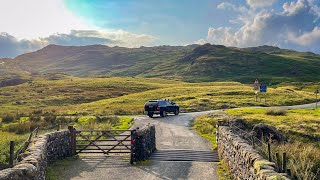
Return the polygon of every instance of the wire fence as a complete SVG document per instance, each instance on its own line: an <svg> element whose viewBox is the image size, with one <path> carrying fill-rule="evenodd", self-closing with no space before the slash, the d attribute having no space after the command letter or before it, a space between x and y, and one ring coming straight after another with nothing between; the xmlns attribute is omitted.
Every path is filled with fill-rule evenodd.
<svg viewBox="0 0 320 180"><path fill-rule="evenodd" d="M17 150L14 154L13 160L13 164L12 165L19 161L18 158L21 153L25 152L28 147L32 141L33 139L34 138L38 136L39 131L39 127L38 127L34 129L30 134L27 140L24 142L22 144ZM12 161L12 157L10 157L10 161ZM10 162L9 163L10 165Z"/></svg>
<svg viewBox="0 0 320 180"><path fill-rule="evenodd" d="M277 172L282 173L287 173L290 177L291 175L291 170L287 168L287 164L288 160L286 152L284 152L280 153L276 148L276 144L273 143L272 139L272 135L266 137L263 133L261 139L257 138L256 133L253 131L248 132L237 126L233 124L228 123L228 124L232 131L250 144L256 150L257 150L260 155L271 162L275 163Z"/></svg>
<svg viewBox="0 0 320 180"><path fill-rule="evenodd" d="M56 124L51 126L43 127L37 127L31 132L30 133L27 139L16 149L15 146L15 141L10 141L9 160L8 164L6 164L0 163L0 170L13 167L16 164L21 160L20 155L26 151L32 141L37 137L40 132L40 131L47 132L45 131L50 130L52 131L54 129L58 131L61 129L64 124L60 122L59 122Z"/></svg>

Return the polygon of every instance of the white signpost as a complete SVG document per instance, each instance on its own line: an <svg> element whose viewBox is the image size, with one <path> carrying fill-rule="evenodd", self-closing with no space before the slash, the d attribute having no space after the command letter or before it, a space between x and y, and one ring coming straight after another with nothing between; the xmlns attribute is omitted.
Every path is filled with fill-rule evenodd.
<svg viewBox="0 0 320 180"><path fill-rule="evenodd" d="M316 108L317 110L318 102L318 96L319 90L318 88L315 92L316 96Z"/></svg>
<svg viewBox="0 0 320 180"><path fill-rule="evenodd" d="M255 91L255 98L257 103L258 99L257 101L258 96L258 92L260 87L260 83L259 83L258 79L256 79L253 86L253 90Z"/></svg>

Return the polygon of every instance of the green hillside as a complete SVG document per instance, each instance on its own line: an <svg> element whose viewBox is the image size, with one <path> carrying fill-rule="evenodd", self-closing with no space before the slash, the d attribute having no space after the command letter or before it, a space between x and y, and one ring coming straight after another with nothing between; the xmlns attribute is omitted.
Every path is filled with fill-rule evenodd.
<svg viewBox="0 0 320 180"><path fill-rule="evenodd" d="M0 88L0 126L2 116L8 114L14 115L20 113L27 115L37 110L42 110L46 112L54 112L59 115L81 115L88 114L93 115L100 114L104 115L113 114L119 115L132 114L142 114L143 110L143 104L150 99L170 99L178 103L181 107L183 112L199 111L237 107L287 105L300 104L315 102L314 89L319 86L319 83L293 84L284 84L268 87L268 95L261 95L262 99L255 102L254 92L251 86L237 82L213 82L191 83L173 80L167 80L156 78L132 78L128 77L124 78L120 77L104 78L79 78L60 74L48 75L35 77L30 81L19 85ZM267 101L263 102L265 96Z"/></svg>
<svg viewBox="0 0 320 180"><path fill-rule="evenodd" d="M251 82L258 77L261 81L275 83L287 81L319 81L320 79L318 68L320 65L320 55L307 52L303 53L290 50L286 50L270 46L266 46L247 48L242 49L217 45L204 44L206 45L172 46L144 47L136 48L110 47L100 45L84 46L64 46L50 45L40 50L34 52L21 55L11 60L7 60L0 68L5 69L16 68L16 72L33 74L56 73L58 72L83 77L129 76L146 77L154 77L187 81L192 82L215 81L228 81Z"/></svg>

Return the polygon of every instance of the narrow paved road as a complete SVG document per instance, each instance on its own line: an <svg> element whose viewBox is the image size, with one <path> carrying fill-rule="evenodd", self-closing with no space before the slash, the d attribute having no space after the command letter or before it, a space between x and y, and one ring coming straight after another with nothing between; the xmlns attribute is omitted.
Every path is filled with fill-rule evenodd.
<svg viewBox="0 0 320 180"><path fill-rule="evenodd" d="M213 180L218 179L216 173L217 165L213 162L183 161L157 161L151 160L144 164L132 165L128 164L129 160L127 156L119 157L101 156L91 156L81 155L79 159L66 168L65 171L61 172L61 178L66 179L72 179L76 180L81 179L90 179L94 180L98 179L127 180L125 179L144 180L158 180L162 179L166 180L199 179L209 179ZM211 143L204 139L191 129L190 122L196 117L213 111L206 111L208 112L184 113L177 116L170 115L161 119L160 117L151 118L144 116L137 116L135 127L141 127L148 123L156 125L156 131L157 149L162 150L170 149L199 150L207 152L211 150Z"/></svg>

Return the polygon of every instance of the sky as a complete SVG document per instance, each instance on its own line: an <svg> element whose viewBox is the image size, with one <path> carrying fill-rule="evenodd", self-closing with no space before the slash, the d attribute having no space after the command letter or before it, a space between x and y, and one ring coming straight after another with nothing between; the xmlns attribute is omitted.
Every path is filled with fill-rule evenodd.
<svg viewBox="0 0 320 180"><path fill-rule="evenodd" d="M269 45L300 51L308 51L320 53L320 0L29 0L28 0L0 0L0 58L7 57L13 57L28 52L38 50L50 44L70 46L79 46L97 44L112 46L134 47L147 46L172 45L205 44L205 43L220 44L227 46L246 47Z"/></svg>

